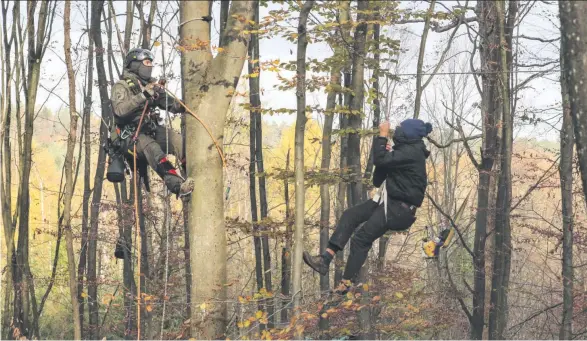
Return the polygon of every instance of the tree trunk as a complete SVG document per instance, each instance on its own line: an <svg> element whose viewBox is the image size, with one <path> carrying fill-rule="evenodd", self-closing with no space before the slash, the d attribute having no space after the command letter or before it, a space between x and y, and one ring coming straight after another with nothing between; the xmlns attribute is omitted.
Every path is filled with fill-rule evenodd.
<svg viewBox="0 0 587 341"><path fill-rule="evenodd" d="M22 146L18 208L18 223L19 227L16 254L16 262L13 274L13 279L15 287L14 312L14 327L19 328L21 335L31 338L35 335L35 326L30 326L30 303L36 304L36 299L33 294L34 285L29 265L29 227L30 193L30 176L32 160L32 148L33 124L36 113L35 107L40 76L40 69L45 46L47 21L50 17L49 1L42 1L38 16L36 31L35 33L35 15L36 3L27 2L27 23L28 55L29 61L27 71L25 96L26 100L24 118L24 135L22 139ZM32 313L36 316L36 307L32 307Z"/></svg>
<svg viewBox="0 0 587 341"><path fill-rule="evenodd" d="M141 33L142 39L141 48L146 49L151 49L151 36L154 16L157 5L157 0L150 0L150 6L149 15L146 21L144 17L143 6L136 2L140 17L141 23Z"/></svg>
<svg viewBox="0 0 587 341"><path fill-rule="evenodd" d="M351 59L347 48L345 55L345 60L343 72L344 80L344 95L339 93L339 104L346 109L350 109L351 97L348 90L351 88ZM336 211L337 225L346 206L351 206L351 202L345 203L346 192L349 186L346 181L341 181L338 186ZM342 134L340 138L340 171L341 177L345 174L348 163L348 134ZM342 277L344 268L345 256L344 249L336 253L335 263L334 280L335 285L342 281ZM350 14L350 0L341 0L340 5L339 18L340 22L347 22L351 19ZM348 128L348 118L345 113L341 113L339 117L339 129L343 131ZM350 41L350 30L343 26L340 31L345 41Z"/></svg>
<svg viewBox="0 0 587 341"><path fill-rule="evenodd" d="M257 151L256 153L257 145L256 130L258 126L256 122L258 118L257 111L260 109L259 82L260 73L258 77L249 77L250 123L250 141L249 184L249 188L251 211L251 220L253 225L255 264L257 291L263 288L263 264L261 238L259 232L258 214L256 190L256 179ZM260 72L258 51L258 35L253 33L248 49L248 73ZM254 0L255 13L252 20L256 20L256 13L260 3ZM256 60L257 67L252 63Z"/></svg>
<svg viewBox="0 0 587 341"><path fill-rule="evenodd" d="M259 66L260 61L259 38L259 34L252 34L249 49L249 56L251 60L249 62L249 73L258 73L257 77L249 77L252 112L255 116L254 125L255 123L255 151L254 160L256 161L257 173L259 184L259 198L261 221L267 218L268 214L268 209L266 187L266 180L264 172L263 153L263 143L261 105L260 94L260 75L261 69ZM263 255L264 279L265 283L264 287L269 292L273 292L272 283L271 257L268 234L269 231L261 225L261 229L264 233L261 239ZM275 321L273 304L268 303L266 308L269 318L269 322L267 326L270 329L274 327ZM259 7L259 0L255 1L255 12L253 21L260 22ZM250 123L253 124L253 119Z"/></svg>
<svg viewBox="0 0 587 341"><path fill-rule="evenodd" d="M71 0L66 0L64 6L64 51L69 83L69 101L70 123L64 169L66 181L65 189L63 218L67 252L70 293L72 304L72 312L74 328L74 336L75 340L81 340L81 328L77 287L76 271L73 235L71 228L71 213L72 197L74 192L73 173L73 155L76 141L78 117L76 111L75 78L71 56L71 39L70 35L71 29L70 19L71 11Z"/></svg>
<svg viewBox="0 0 587 341"><path fill-rule="evenodd" d="M587 68L585 56L587 56L587 46L585 43L587 39L587 24L583 19L587 13L587 3L574 1L561 1L559 3L561 22L561 43L564 55L564 63L566 67L571 111L575 137L576 149L583 188L584 196L587 197L587 89L583 84L587 81Z"/></svg>
<svg viewBox="0 0 587 341"><path fill-rule="evenodd" d="M573 305L574 307L573 288L574 273L573 264L573 231L574 227L573 208L573 196L572 192L573 178L573 138L574 136L569 101L569 92L565 70L565 61L562 53L563 49L561 47L561 84L563 119L561 132L560 151L560 167L559 171L561 187L563 231L562 269L563 285L563 305L562 320L559 338L561 340L570 340L573 336L572 329Z"/></svg>
<svg viewBox="0 0 587 341"><path fill-rule="evenodd" d="M297 85L296 89L297 105L297 111L295 131L295 145L294 162L295 184L295 227L293 261L293 302L294 314L297 318L301 313L299 309L301 301L303 237L305 212L304 155L304 139L306 119L306 49L308 44L306 27L309 14L314 4L314 0L306 0L300 12L298 29L296 72ZM295 338L299 339L303 338L303 330L297 329L294 334Z"/></svg>
<svg viewBox="0 0 587 341"><path fill-rule="evenodd" d="M226 290L227 268L226 239L224 223L223 180L222 160L215 149L204 148L212 143L206 130L198 121L189 119L187 123L186 149L193 151L187 159L188 176L192 176L195 181L195 188L190 198L188 215L190 240L190 260L193 272L191 291L191 329L192 337L212 339L224 336L226 329ZM210 127L211 133L221 146L226 114L243 67L247 51L247 39L242 39L241 32L247 20L252 19L253 9L253 1L234 1L231 6L225 34L225 53L220 53L213 60L209 48L196 51L187 51L182 54L182 64L187 105ZM203 41L210 41L209 23L201 20L187 22L181 26L180 38L189 45L194 38ZM184 22L192 18L206 16L209 11L209 2L181 2L180 7L180 21ZM202 303L209 305L209 309L199 309ZM238 20L239 16L245 19L244 22Z"/></svg>
<svg viewBox="0 0 587 341"><path fill-rule="evenodd" d="M221 0L220 19L220 26L219 43L219 47L224 47L225 43L223 38L225 34L224 31L225 30L228 18L230 4L230 0L225 0L223 1ZM255 20L258 24L258 19L254 19Z"/></svg>
<svg viewBox="0 0 587 341"><path fill-rule="evenodd" d="M11 145L10 140L12 109L12 93L11 86L12 82L11 59L11 46L16 37L16 20L13 20L12 29L12 35L10 39L8 37L8 30L5 25L2 45L4 54L4 59L5 65L1 66L6 70L3 74L2 103L2 130L0 133L0 137L3 148L0 152L1 156L0 177L0 198L2 210L2 219L6 249L6 268L4 306L2 324L2 330L0 337L11 338L11 317L12 291L8 289L13 281L13 270L12 261L14 254L14 232L11 215L12 211L11 168ZM13 11L12 18L16 18L20 15L18 3L13 4ZM8 3L5 7L3 1L2 6L2 13L4 22L7 22ZM15 65L18 79L20 76L20 72L18 64L18 57L15 57ZM18 45L15 50L18 52Z"/></svg>
<svg viewBox="0 0 587 341"><path fill-rule="evenodd" d="M127 0L126 17L126 22L125 24L123 53L124 53L123 57L123 61L130 48L134 18L134 11L133 0Z"/></svg>
<svg viewBox="0 0 587 341"><path fill-rule="evenodd" d="M345 201L348 184L344 178L338 183L337 202L335 209L336 221L338 224L346 206L346 202ZM345 250L343 249L336 253L334 275L334 285L338 285L342 280L345 258ZM345 170L347 166L347 142L348 140L346 134L342 134L340 138L340 174L342 178L345 174ZM341 113L339 117L339 129L343 130L347 128L347 119L344 113ZM347 82L347 74L345 74L345 88L347 88L346 84Z"/></svg>
<svg viewBox="0 0 587 341"><path fill-rule="evenodd" d="M423 91L422 82L422 77L427 37L430 27L431 18L433 14L435 6L435 0L431 0L428 11L425 20L424 27L420 42L419 54L417 64L416 92L415 100L414 113L414 117L415 119L419 118L421 103L421 99Z"/></svg>
<svg viewBox="0 0 587 341"><path fill-rule="evenodd" d="M348 119L349 127L351 131L348 136L348 166L352 172L350 190L349 206L354 206L365 200L362 196L361 157L360 148L360 136L359 131L362 127L362 123L364 92L364 71L365 53L367 29L367 16L365 13L369 7L369 0L358 0L358 4L357 25L353 41L353 48L352 85L353 94L350 106L351 113Z"/></svg>
<svg viewBox="0 0 587 341"><path fill-rule="evenodd" d="M282 250L282 269L281 292L284 297L288 297L290 295L291 277L291 248L292 227L290 211L289 188L289 183L287 175L284 179L284 192L286 229L284 246ZM289 310L288 307L290 304L289 300L284 302L283 303L281 314L281 323L285 323L288 319ZM289 173L290 157L290 150L288 149L286 160L286 174Z"/></svg>
<svg viewBox="0 0 587 341"><path fill-rule="evenodd" d="M506 27L505 10L505 2L497 1L495 5L499 30L500 54L499 65L501 69L499 75L499 102L503 104L502 115L501 166L498 185L495 230L495 251L492 281L491 301L490 305L488 330L490 339L503 339L505 328L507 324L508 309L507 300L511 260L511 238L510 211L512 196L511 168L513 135L513 118L511 105L509 74L511 64L506 51L512 49L510 32L512 28ZM509 1L508 18L515 18L517 10L517 1ZM508 20L508 23L513 23L513 20Z"/></svg>
<svg viewBox="0 0 587 341"><path fill-rule="evenodd" d="M339 67L333 67L330 76L330 90L327 95L326 110L324 121L322 140L321 173L328 174L330 168L332 149L331 135L332 133L334 117L334 110L336 106L336 96L340 89L340 80L341 76ZM320 254L324 253L327 247L329 238L330 218L330 194L329 185L325 183L320 185L321 210L320 219ZM320 276L320 290L323 293L329 290L329 272L325 276Z"/></svg>
<svg viewBox="0 0 587 341"><path fill-rule="evenodd" d="M329 172L332 150L331 136L332 132L334 117L334 110L336 106L336 96L340 89L340 78L341 76L339 67L332 67L330 77L330 89L327 95L326 111L324 121L322 140L321 173L327 175ZM320 254L324 254L328 246L330 223L330 191L328 182L320 184L320 198L321 202L320 221ZM320 295L324 297L330 288L330 271L325 275L320 277ZM328 329L328 320L320 317L320 329L324 330Z"/></svg>
<svg viewBox="0 0 587 341"><path fill-rule="evenodd" d="M87 83L84 101L83 120L85 133L84 138L84 189L82 205L82 235L80 253L80 257L78 267L78 298L79 306L80 324L82 331L82 337L86 336L85 335L83 326L84 322L84 307L85 299L82 295L84 284L84 276L86 272L87 259L89 216L89 203L91 191L90 187L91 147L91 122L90 118L91 114L92 96L93 90L94 50L93 35L89 33L88 40ZM87 30L91 33L91 29L88 22Z"/></svg>
<svg viewBox="0 0 587 341"><path fill-rule="evenodd" d="M477 3L476 11L479 19L480 55L483 74L482 79L483 89L481 106L483 115L483 138L481 150L481 161L479 165L479 173L477 207L474 242L474 279L473 310L471 322L471 339L482 339L485 320L485 247L487 235L487 225L489 218L494 213L489 210L493 197L490 197L490 186L493 175L493 169L498 151L498 132L497 123L499 118L497 78L496 74L499 61L499 36L496 29L497 23L495 1L483 1Z"/></svg>
<svg viewBox="0 0 587 341"><path fill-rule="evenodd" d="M106 152L100 147L97 159L91 207L90 210L90 226L89 231L87 277L88 285L89 331L88 335L90 339L98 339L100 334L99 327L99 308L97 298L98 287L97 278L97 259L98 227L104 175L106 160ZM101 116L103 121L100 127L100 145L103 145L107 139L109 126L112 120L112 114L110 108L110 102L108 94L108 85L104 63L104 56L105 50L103 46L101 32L101 16L104 5L104 0L92 1L91 18L91 23L93 39L95 43L96 51L95 59L98 81L98 86L101 104Z"/></svg>

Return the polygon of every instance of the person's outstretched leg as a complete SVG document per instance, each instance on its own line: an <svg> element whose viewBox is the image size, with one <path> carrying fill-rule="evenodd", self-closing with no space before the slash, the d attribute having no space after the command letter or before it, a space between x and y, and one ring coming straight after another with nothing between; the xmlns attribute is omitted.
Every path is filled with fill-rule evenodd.
<svg viewBox="0 0 587 341"><path fill-rule="evenodd" d="M372 200L367 201L344 211L334 232L330 238L326 251L321 255L311 256L308 252L304 252L303 257L305 263L313 269L323 275L325 275L328 271L329 266L335 254L344 248L353 233L358 226L369 219L378 204Z"/></svg>
<svg viewBox="0 0 587 341"><path fill-rule="evenodd" d="M185 180L181 177L171 163L167 159L167 155L162 149L160 145L152 138L144 134L139 134L137 144L137 152L139 157L146 159L148 163L164 181L167 187L171 192L182 196L191 193L193 189L193 180L189 178Z"/></svg>
<svg viewBox="0 0 587 341"><path fill-rule="evenodd" d="M354 235L351 240L350 253L348 258L343 276L343 281L350 281L355 283L361 268L367 258L369 250L371 249L373 242L385 234L388 230L403 231L409 228L415 221L415 210L410 209L406 204L396 201L388 201L388 212L386 218L384 205L380 205L369 219Z"/></svg>
<svg viewBox="0 0 587 341"><path fill-rule="evenodd" d="M381 237L388 231L388 227L386 221L384 205L380 205L375 210L369 219L353 236L351 240L350 251L343 276L343 280L349 280L352 282L356 281L358 274L366 259L374 241Z"/></svg>

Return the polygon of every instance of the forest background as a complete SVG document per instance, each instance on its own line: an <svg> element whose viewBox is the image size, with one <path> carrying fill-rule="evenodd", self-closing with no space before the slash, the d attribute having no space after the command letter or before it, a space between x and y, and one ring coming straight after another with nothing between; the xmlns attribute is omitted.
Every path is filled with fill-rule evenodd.
<svg viewBox="0 0 587 341"><path fill-rule="evenodd" d="M220 338L240 339L313 338L533 339L582 338L587 331L585 311L585 215L583 137L580 133L582 110L576 86L582 82L569 55L582 53L580 25L567 33L579 35L566 46L560 32L582 4L566 1L254 1L2 1L1 176L2 234L2 337L51 339ZM412 116L432 122L434 130L427 142L432 153L428 161L429 187L417 221L408 232L389 234L376 243L363 270L361 290L338 305L327 304L327 292L341 280L344 255L337 255L337 267L322 278L301 263L301 250L322 251L343 210L370 197L373 166L370 150L379 123L389 119L393 126ZM196 190L188 203L168 196L155 172L150 174L151 192L130 180L114 185L104 177L108 159L103 149L113 117L109 105L110 88L120 77L126 52L136 46L151 49L156 56L154 74L166 78L168 88L208 125L227 157L224 166L205 128L191 116L162 115L165 121L185 136L189 174L196 179ZM421 257L421 239L453 226L458 233L437 260ZM130 258L116 261L113 251L120 235L132 245ZM139 203L139 220L135 218L135 194Z"/></svg>

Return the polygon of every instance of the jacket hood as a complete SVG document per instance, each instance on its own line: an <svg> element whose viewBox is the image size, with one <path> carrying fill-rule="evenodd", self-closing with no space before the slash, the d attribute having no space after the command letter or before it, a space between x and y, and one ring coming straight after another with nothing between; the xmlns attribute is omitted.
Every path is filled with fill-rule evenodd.
<svg viewBox="0 0 587 341"><path fill-rule="evenodd" d="M408 138L405 133L403 128L401 126L396 128L393 135L394 149L402 146L403 145L413 145L422 149L424 154L427 159L430 154L430 152L426 147L421 137L413 138Z"/></svg>

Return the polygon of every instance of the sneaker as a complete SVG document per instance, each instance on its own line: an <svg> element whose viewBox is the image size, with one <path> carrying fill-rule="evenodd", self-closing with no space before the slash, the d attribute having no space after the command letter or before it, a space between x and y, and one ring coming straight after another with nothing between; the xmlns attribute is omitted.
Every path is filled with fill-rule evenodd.
<svg viewBox="0 0 587 341"><path fill-rule="evenodd" d="M187 196L187 195L191 194L194 188L195 184L193 179L192 178L188 178L181 184L178 196L181 197Z"/></svg>
<svg viewBox="0 0 587 341"><path fill-rule="evenodd" d="M319 273L323 276L327 274L328 272L329 267L326 263L321 255L313 256L311 256L308 252L304 252L303 255L303 259L305 263L309 266L315 271Z"/></svg>

